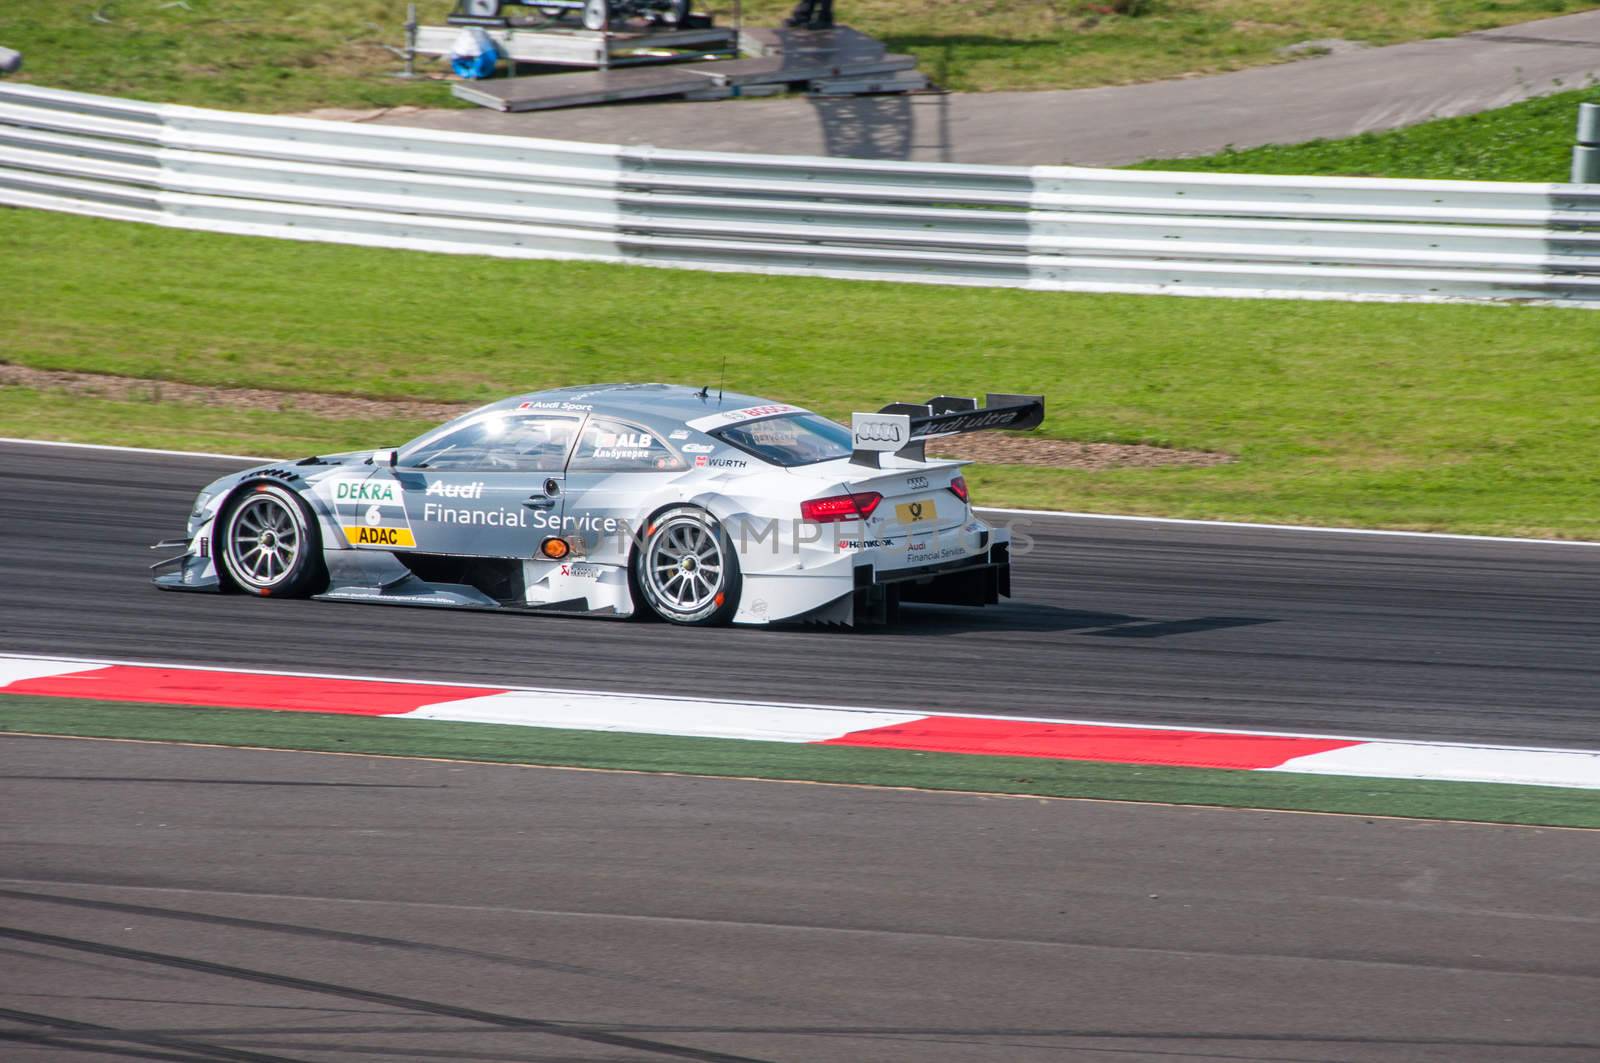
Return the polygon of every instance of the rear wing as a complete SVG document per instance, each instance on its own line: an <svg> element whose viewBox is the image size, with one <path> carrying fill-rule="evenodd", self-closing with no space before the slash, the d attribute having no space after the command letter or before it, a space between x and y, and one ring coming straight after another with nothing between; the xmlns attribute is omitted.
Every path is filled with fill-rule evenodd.
<svg viewBox="0 0 1600 1063"><path fill-rule="evenodd" d="M880 467L880 454L888 452L913 460L925 460L925 444L928 439L992 429L1025 430L1037 427L1044 420L1044 399L1042 395L989 394L981 408L976 399L939 396L922 404L892 403L876 413L854 413L852 421L852 463L873 468Z"/></svg>

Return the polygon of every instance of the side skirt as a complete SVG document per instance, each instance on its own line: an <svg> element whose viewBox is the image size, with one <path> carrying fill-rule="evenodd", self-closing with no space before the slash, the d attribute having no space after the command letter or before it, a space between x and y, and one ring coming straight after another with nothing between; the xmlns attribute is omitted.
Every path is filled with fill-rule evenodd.
<svg viewBox="0 0 1600 1063"><path fill-rule="evenodd" d="M429 583L414 576L409 576L387 586L341 585L314 596L314 600L369 604L411 606L492 612L571 615L623 619L612 605L592 609L586 598L573 598L554 602L530 604L519 600L502 600L490 597L475 587L463 584Z"/></svg>

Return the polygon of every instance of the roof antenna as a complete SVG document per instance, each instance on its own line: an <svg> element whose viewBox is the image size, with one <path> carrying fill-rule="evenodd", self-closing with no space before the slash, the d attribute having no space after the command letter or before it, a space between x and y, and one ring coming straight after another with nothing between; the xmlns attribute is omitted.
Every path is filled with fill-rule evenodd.
<svg viewBox="0 0 1600 1063"><path fill-rule="evenodd" d="M721 370L719 376L719 386L718 401L720 406L723 401L723 386L725 379L725 375L727 359L727 353L725 349Z"/></svg>

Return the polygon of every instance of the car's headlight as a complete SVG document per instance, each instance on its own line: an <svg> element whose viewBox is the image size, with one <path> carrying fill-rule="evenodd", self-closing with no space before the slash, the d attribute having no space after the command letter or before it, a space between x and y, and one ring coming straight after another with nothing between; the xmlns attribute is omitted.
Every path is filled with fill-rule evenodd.
<svg viewBox="0 0 1600 1063"><path fill-rule="evenodd" d="M220 492L203 491L198 495L190 516L191 523L202 522L209 517L215 500Z"/></svg>

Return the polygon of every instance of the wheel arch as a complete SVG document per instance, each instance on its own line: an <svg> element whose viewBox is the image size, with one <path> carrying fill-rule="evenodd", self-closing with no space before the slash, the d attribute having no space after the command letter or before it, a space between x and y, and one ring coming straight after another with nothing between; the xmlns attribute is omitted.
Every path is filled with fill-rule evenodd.
<svg viewBox="0 0 1600 1063"><path fill-rule="evenodd" d="M636 560L657 519L663 514L673 509L688 505L696 506L711 514L722 526L726 521L706 500L722 497L712 494L703 493L684 497L672 498L662 501L644 515L633 534L624 562L630 596L636 616L650 615L650 608L638 583Z"/></svg>
<svg viewBox="0 0 1600 1063"><path fill-rule="evenodd" d="M226 547L222 540L228 515L247 496L264 486L277 487L290 493L310 512L317 535L318 553L343 546L342 533L327 505L314 492L304 489L308 486L300 475L286 471L273 469L248 473L226 491L214 511L211 536L213 558L219 590L225 593L243 593L223 562L222 552Z"/></svg>
<svg viewBox="0 0 1600 1063"><path fill-rule="evenodd" d="M660 517L673 510L692 508L707 514L714 522L718 531L726 540L733 570L742 585L742 564L739 559L737 546L728 525L728 509L733 500L713 492L702 492L690 496L667 500L652 508L642 521L630 545L626 562L629 593L633 601L635 615L655 615L656 611L649 601L639 583L639 556ZM739 591L735 590L735 608Z"/></svg>
<svg viewBox="0 0 1600 1063"><path fill-rule="evenodd" d="M265 469L248 473L226 491L215 512L220 516L228 506L233 505L241 495L261 484L270 484L289 490L306 505L318 523L323 549L348 549L331 505L313 489L311 484L297 473L282 469Z"/></svg>

